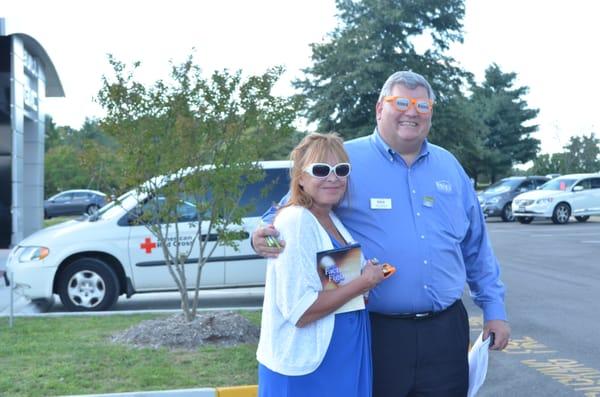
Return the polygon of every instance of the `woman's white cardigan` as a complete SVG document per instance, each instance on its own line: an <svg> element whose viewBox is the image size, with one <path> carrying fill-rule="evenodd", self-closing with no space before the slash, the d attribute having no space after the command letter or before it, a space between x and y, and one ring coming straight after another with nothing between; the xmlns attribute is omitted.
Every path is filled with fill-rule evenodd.
<svg viewBox="0 0 600 397"><path fill-rule="evenodd" d="M279 211L274 222L275 227L286 244L285 249L277 258L267 260L267 265L260 340L257 351L257 360L271 370L286 375L302 375L311 373L320 365L327 351L334 328L334 313L330 314L301 328L295 325L308 308L315 302L323 287L317 271L316 253L333 248L329 235L309 210L299 206L289 206ZM331 212L331 218L338 230L347 242L353 242L352 237L336 216Z"/></svg>

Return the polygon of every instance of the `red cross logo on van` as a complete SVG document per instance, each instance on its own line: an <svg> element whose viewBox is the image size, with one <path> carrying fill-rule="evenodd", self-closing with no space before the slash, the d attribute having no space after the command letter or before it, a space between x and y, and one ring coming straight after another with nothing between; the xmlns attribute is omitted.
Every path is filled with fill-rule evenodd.
<svg viewBox="0 0 600 397"><path fill-rule="evenodd" d="M151 252L154 247L155 249L157 245L149 238L145 238L145 239L144 243L140 244L140 248L145 250L147 254L151 253Z"/></svg>

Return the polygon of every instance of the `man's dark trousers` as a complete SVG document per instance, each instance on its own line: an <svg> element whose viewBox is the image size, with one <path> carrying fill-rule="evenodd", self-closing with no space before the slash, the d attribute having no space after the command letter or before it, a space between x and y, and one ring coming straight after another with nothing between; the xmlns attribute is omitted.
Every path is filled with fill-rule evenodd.
<svg viewBox="0 0 600 397"><path fill-rule="evenodd" d="M374 372L373 397L466 397L468 389L468 360L469 330L468 315L460 299L442 312L418 317L405 318L409 316L391 316L375 313L370 314L372 333L373 370Z"/></svg>

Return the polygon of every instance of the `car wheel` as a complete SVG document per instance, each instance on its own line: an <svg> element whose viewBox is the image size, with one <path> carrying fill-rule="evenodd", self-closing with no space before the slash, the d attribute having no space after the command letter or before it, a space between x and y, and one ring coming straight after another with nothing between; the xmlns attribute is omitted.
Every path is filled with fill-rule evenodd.
<svg viewBox="0 0 600 397"><path fill-rule="evenodd" d="M529 224L533 221L533 217L518 217L517 220L519 223L524 224Z"/></svg>
<svg viewBox="0 0 600 397"><path fill-rule="evenodd" d="M60 275L58 285L58 293L63 304L69 311L98 311L105 310L112 306L116 301L119 295L119 284L118 279L111 267L101 260L96 258L81 258L70 264Z"/></svg>
<svg viewBox="0 0 600 397"><path fill-rule="evenodd" d="M559 203L554 209L552 217L552 221L556 224L564 224L568 223L571 214L571 210L568 204L564 203Z"/></svg>
<svg viewBox="0 0 600 397"><path fill-rule="evenodd" d="M97 212L99 208L98 205L94 204L92 204L87 207L86 212L88 215L92 215L96 212Z"/></svg>
<svg viewBox="0 0 600 397"><path fill-rule="evenodd" d="M585 222L591 217L589 216L575 216L575 218L577 221L578 222Z"/></svg>
<svg viewBox="0 0 600 397"><path fill-rule="evenodd" d="M49 219L51 218L48 214L46 210L44 210L44 219Z"/></svg>
<svg viewBox="0 0 600 397"><path fill-rule="evenodd" d="M513 222L515 219L512 210L512 203L510 202L503 207L501 215L501 219L505 222Z"/></svg>

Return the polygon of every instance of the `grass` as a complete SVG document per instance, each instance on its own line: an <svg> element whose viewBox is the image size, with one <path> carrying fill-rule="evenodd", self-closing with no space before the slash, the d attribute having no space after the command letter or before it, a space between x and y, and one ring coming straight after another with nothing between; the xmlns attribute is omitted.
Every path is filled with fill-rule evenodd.
<svg viewBox="0 0 600 397"><path fill-rule="evenodd" d="M187 388L229 386L257 383L256 345L241 345L234 347L201 347L194 352L144 349L135 349L111 343L109 338L114 332L123 330L143 320L158 317L154 315L122 315L91 317L46 317L16 318L14 328L8 328L8 319L0 319L0 396L28 397L172 389ZM259 325L261 312L243 312L254 324Z"/></svg>

